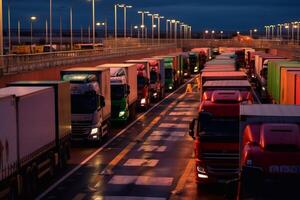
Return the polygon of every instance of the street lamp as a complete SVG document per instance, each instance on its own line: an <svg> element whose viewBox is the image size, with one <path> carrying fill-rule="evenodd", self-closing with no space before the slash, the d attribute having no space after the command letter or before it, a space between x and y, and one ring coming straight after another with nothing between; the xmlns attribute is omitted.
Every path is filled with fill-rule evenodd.
<svg viewBox="0 0 300 200"><path fill-rule="evenodd" d="M204 39L206 39L206 35L208 35L209 31L207 30L206 29L204 33L205 33L203 36Z"/></svg>
<svg viewBox="0 0 300 200"><path fill-rule="evenodd" d="M215 32L216 31L212 30L212 34L211 38L214 39L214 36Z"/></svg>
<svg viewBox="0 0 300 200"><path fill-rule="evenodd" d="M118 4L116 5L120 8L123 8L124 10L124 38L126 38L126 34L127 30L126 31L127 27L127 18L126 20L127 16L127 8L132 8L132 6L130 5L122 4Z"/></svg>
<svg viewBox="0 0 300 200"><path fill-rule="evenodd" d="M285 26L285 30L286 28L288 32L287 35L288 35L287 38L288 42L290 38L290 27L289 23L286 23Z"/></svg>
<svg viewBox="0 0 300 200"><path fill-rule="evenodd" d="M223 39L223 33L225 32L221 31L220 30L221 39Z"/></svg>
<svg viewBox="0 0 300 200"><path fill-rule="evenodd" d="M98 27L104 26L105 30L105 39L107 36L106 37L107 29L107 23L105 22L97 22L96 25Z"/></svg>
<svg viewBox="0 0 300 200"><path fill-rule="evenodd" d="M154 22L155 14L153 14L149 13L147 16L151 17L151 27L152 41L154 38L154 24L155 26Z"/></svg>
<svg viewBox="0 0 300 200"><path fill-rule="evenodd" d="M138 31L138 40L140 37L140 33L139 26L134 26L134 29Z"/></svg>
<svg viewBox="0 0 300 200"><path fill-rule="evenodd" d="M31 46L33 43L33 21L34 23L37 19L37 17L35 16L31 16L30 18L30 22L31 36Z"/></svg>
<svg viewBox="0 0 300 200"><path fill-rule="evenodd" d="M138 14L141 14L141 19L142 17L141 24L142 34L142 38L144 38L145 34L145 14L149 14L149 11L138 11Z"/></svg>
<svg viewBox="0 0 300 200"><path fill-rule="evenodd" d="M169 23L171 23L171 20L170 19L166 19L166 39L168 39L169 35ZM171 36L170 35L170 37L171 37Z"/></svg>
<svg viewBox="0 0 300 200"><path fill-rule="evenodd" d="M158 14L156 14L155 17L158 21L158 40L160 40L160 20L165 18L163 17L165 16L161 16Z"/></svg>

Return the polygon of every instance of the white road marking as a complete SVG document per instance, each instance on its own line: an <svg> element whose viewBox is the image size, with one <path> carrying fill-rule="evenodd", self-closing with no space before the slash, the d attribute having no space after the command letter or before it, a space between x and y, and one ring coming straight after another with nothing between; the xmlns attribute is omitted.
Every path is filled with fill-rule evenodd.
<svg viewBox="0 0 300 200"><path fill-rule="evenodd" d="M186 134L186 132L180 131L181 132L177 131L155 131L150 135L153 136L169 136L184 137Z"/></svg>
<svg viewBox="0 0 300 200"><path fill-rule="evenodd" d="M167 148L167 146L162 146L146 145L142 145L139 149L138 151L153 152L165 152Z"/></svg>
<svg viewBox="0 0 300 200"><path fill-rule="evenodd" d="M157 186L171 186L173 182L173 178L171 177L161 177L143 176L128 176L116 175L112 177L112 178L109 182L109 184L121 185L125 185L132 184L138 185Z"/></svg>
<svg viewBox="0 0 300 200"><path fill-rule="evenodd" d="M188 128L188 124L186 123L161 123L159 126L159 128Z"/></svg>
<svg viewBox="0 0 300 200"><path fill-rule="evenodd" d="M154 167L158 164L159 160L151 159L150 160L144 159L129 159L124 165L124 166L131 167Z"/></svg>
<svg viewBox="0 0 300 200"><path fill-rule="evenodd" d="M97 196L92 199L94 200L166 200L166 198L154 197L145 197L129 196L101 196L97 197Z"/></svg>
<svg viewBox="0 0 300 200"><path fill-rule="evenodd" d="M149 136L146 140L146 142L155 141L175 141L173 142L177 141L183 137L169 136L170 137L157 136Z"/></svg>
<svg viewBox="0 0 300 200"><path fill-rule="evenodd" d="M194 116L195 115L194 112L174 112L174 111L168 114L171 116Z"/></svg>
<svg viewBox="0 0 300 200"><path fill-rule="evenodd" d="M153 110L156 108L165 101L167 100L176 93L185 87L186 87L187 84L191 82L195 79L195 78L196 77L192 78L183 85L176 90L172 93L156 104L152 107L146 112L139 117L116 135L104 144L98 149L96 150L79 164L53 184L46 190L37 197L36 200L40 200L44 197L50 192L54 189L65 180L71 176L72 175L89 161L93 158L100 152L122 135L140 120L142 119Z"/></svg>

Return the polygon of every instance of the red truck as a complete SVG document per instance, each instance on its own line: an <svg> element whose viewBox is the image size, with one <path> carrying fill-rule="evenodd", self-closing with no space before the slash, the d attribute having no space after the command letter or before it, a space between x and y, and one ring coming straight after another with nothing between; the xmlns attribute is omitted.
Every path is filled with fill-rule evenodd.
<svg viewBox="0 0 300 200"><path fill-rule="evenodd" d="M241 129L240 164L240 176L239 185L240 183L239 199L250 198L261 198L263 199L268 198L272 199L280 197L280 199L294 199L299 195L298 190L300 174L300 106L292 105L242 105L240 109L241 117L240 125Z"/></svg>
<svg viewBox="0 0 300 200"><path fill-rule="evenodd" d="M247 80L222 80L220 81L208 81L204 83L203 90L202 101L199 108L199 116L191 122L189 133L194 140L194 146L196 165L196 182L200 184L216 182L222 182L237 177L238 173L239 159L239 109L241 104L251 104L253 101L251 85Z"/></svg>

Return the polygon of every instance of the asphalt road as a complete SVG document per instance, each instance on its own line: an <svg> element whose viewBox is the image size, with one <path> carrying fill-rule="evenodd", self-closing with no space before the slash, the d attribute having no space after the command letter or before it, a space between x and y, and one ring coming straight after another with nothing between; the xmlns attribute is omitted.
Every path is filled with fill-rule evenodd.
<svg viewBox="0 0 300 200"><path fill-rule="evenodd" d="M174 93L169 95L165 100L156 105L155 104L149 112L139 114L136 120L128 127L113 127L113 133L100 148L83 146L72 147L71 158L65 171L60 174L53 180L46 181L46 184L40 186L41 190L38 199L64 199L81 200L85 199L110 200L154 200L177 199L198 199L199 191L195 185L193 177L194 173L193 150L193 141L188 135L188 130L189 122L196 116L199 103L199 95L195 87L192 93L185 93L185 85ZM215 195L215 191L205 196ZM217 198L222 197L222 194L216 196Z"/></svg>

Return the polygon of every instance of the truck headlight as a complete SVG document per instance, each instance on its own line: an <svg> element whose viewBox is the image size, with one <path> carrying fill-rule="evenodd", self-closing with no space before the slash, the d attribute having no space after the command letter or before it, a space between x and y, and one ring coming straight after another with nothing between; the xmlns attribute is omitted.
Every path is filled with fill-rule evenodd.
<svg viewBox="0 0 300 200"><path fill-rule="evenodd" d="M202 174L206 174L206 170L202 167L201 166L197 166L197 172Z"/></svg>
<svg viewBox="0 0 300 200"><path fill-rule="evenodd" d="M187 76L188 74L189 73L184 73L184 76Z"/></svg>
<svg viewBox="0 0 300 200"><path fill-rule="evenodd" d="M93 135L97 134L99 129L98 128L94 128L92 129L90 134Z"/></svg>
<svg viewBox="0 0 300 200"><path fill-rule="evenodd" d="M120 111L119 113L119 117L123 117L125 115L125 111Z"/></svg>
<svg viewBox="0 0 300 200"><path fill-rule="evenodd" d="M261 90L266 91L266 88L264 87L261 88L263 89Z"/></svg>
<svg viewBox="0 0 300 200"><path fill-rule="evenodd" d="M174 87L170 85L169 88L169 90L172 90L173 88Z"/></svg>
<svg viewBox="0 0 300 200"><path fill-rule="evenodd" d="M158 95L158 93L154 93L153 96L156 98Z"/></svg>
<svg viewBox="0 0 300 200"><path fill-rule="evenodd" d="M144 97L142 100L141 98L141 103L142 105L146 104L146 99Z"/></svg>

